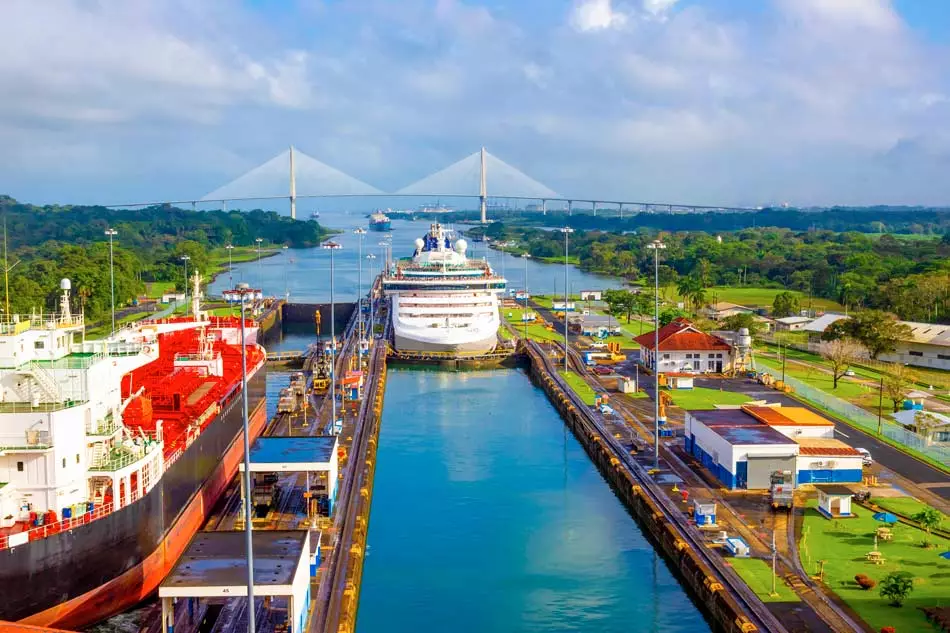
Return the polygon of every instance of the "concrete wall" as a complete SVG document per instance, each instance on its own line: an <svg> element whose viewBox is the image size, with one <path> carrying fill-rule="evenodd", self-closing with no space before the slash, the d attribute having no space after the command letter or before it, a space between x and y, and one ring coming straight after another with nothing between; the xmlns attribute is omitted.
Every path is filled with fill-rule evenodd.
<svg viewBox="0 0 950 633"><path fill-rule="evenodd" d="M726 372L731 369L732 355L729 351L705 351L701 352L677 351L666 352L661 350L659 372L668 372L708 373L717 371L717 361L722 363L721 371Z"/></svg>
<svg viewBox="0 0 950 633"><path fill-rule="evenodd" d="M827 426L773 426L773 428L791 439L802 438L834 439L834 425Z"/></svg>
<svg viewBox="0 0 950 633"><path fill-rule="evenodd" d="M328 336L330 331L331 308L329 304L316 304L288 303L282 307L282 317L285 322L292 323L305 323L315 325L315 313L318 309L321 314L321 336ZM343 332L353 313L356 308L356 302L336 302L334 310L336 321L336 332L338 336Z"/></svg>
<svg viewBox="0 0 950 633"><path fill-rule="evenodd" d="M896 345L896 351L893 353L881 354L878 359L885 362L896 362L915 366L946 370L950 370L950 347L918 343L909 343L901 342Z"/></svg>

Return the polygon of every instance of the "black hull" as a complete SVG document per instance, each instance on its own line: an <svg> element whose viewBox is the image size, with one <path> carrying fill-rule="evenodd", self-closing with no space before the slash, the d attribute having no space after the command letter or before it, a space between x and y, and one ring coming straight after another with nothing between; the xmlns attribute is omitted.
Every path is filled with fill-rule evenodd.
<svg viewBox="0 0 950 633"><path fill-rule="evenodd" d="M244 427L239 388L224 408L145 496L128 506L74 530L57 534L0 552L0 620L16 621L47 610L100 587L138 566L161 545L184 509L212 475L227 450ZM262 366L248 384L249 410L252 414L265 398L266 367Z"/></svg>

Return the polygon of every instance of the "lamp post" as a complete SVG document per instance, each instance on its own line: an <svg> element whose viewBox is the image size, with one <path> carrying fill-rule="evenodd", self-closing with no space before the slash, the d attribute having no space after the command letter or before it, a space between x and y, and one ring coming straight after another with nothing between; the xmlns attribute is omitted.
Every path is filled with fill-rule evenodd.
<svg viewBox="0 0 950 633"><path fill-rule="evenodd" d="M258 282L259 289L260 289L262 293L263 283L262 275L261 256L261 246L263 239L259 237L255 239L257 246L257 252L258 274L259 279Z"/></svg>
<svg viewBox="0 0 950 633"><path fill-rule="evenodd" d="M247 378L247 360L245 326L245 303L246 295L254 290L241 288L240 293L241 368L242 374L242 416L243 422L244 474L243 480L244 494L244 525L246 548L247 574L248 616L248 633L255 633L254 595L253 589L254 585L253 550L252 538L251 483L249 452L250 448L249 433L249 416Z"/></svg>
<svg viewBox="0 0 950 633"><path fill-rule="evenodd" d="M185 303L187 306L188 284L188 262L191 258L187 255L183 255L179 258L184 262L185 277L184 282L184 297ZM186 312L187 315L187 309Z"/></svg>
<svg viewBox="0 0 950 633"><path fill-rule="evenodd" d="M363 327L362 304L363 295L362 278L362 266L363 256L362 252L363 241L366 234L366 229L359 227L353 231L358 237L358 290L357 313L358 321L358 339L359 343L358 354L361 360L363 354L362 345L364 334Z"/></svg>
<svg viewBox="0 0 950 633"><path fill-rule="evenodd" d="M228 267L229 275L229 289L234 289L233 277L232 252L234 248L233 244L228 243L225 247L228 253L229 263L229 269Z"/></svg>
<svg viewBox="0 0 950 633"><path fill-rule="evenodd" d="M117 230L109 228L105 231L105 235L109 237L110 267L111 304L112 333L114 333L116 329L115 310L115 293L114 270L113 239L117 234Z"/></svg>
<svg viewBox="0 0 950 633"><path fill-rule="evenodd" d="M526 346L528 341L527 332L527 323L526 316L528 312L528 259L531 257L529 253L525 252L521 256L524 261L524 309L522 317L523 325L523 338Z"/></svg>
<svg viewBox="0 0 950 633"><path fill-rule="evenodd" d="M665 249L666 245L657 239L647 245L647 248L654 250L655 270L655 295L654 306L655 310L654 321L655 330L654 333L654 348L653 352L654 366L655 392L654 397L655 409L654 466L655 470L659 468L659 391L659 306L658 283L658 260L660 250Z"/></svg>
<svg viewBox="0 0 950 633"><path fill-rule="evenodd" d="M569 353L568 340L568 325L569 321L568 316L569 290L569 286L568 282L569 276L569 235L575 231L569 227L564 227L559 230L564 234L565 242L565 273L564 271L565 281L564 326L564 371L568 372L568 357Z"/></svg>
<svg viewBox="0 0 950 633"><path fill-rule="evenodd" d="M336 400L336 365L335 367L337 346L335 336L335 314L334 291L334 253L342 248L341 244L331 240L321 244L321 247L330 251L330 299L331 317L330 321L331 335L331 388L330 388L332 417L331 421L334 435L336 432L337 413Z"/></svg>
<svg viewBox="0 0 950 633"><path fill-rule="evenodd" d="M369 341L374 340L375 336L375 283L373 283L369 294L370 314ZM370 267L371 273L375 272L375 262L376 256L371 253L366 255L366 259L370 261Z"/></svg>

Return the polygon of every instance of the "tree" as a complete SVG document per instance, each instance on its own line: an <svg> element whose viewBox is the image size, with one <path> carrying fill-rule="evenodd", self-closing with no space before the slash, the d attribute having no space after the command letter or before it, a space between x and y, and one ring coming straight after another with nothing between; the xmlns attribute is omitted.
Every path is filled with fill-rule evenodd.
<svg viewBox="0 0 950 633"><path fill-rule="evenodd" d="M913 582L911 577L905 572L892 572L883 578L880 583L880 592L882 597L890 599L892 605L900 607L913 589Z"/></svg>
<svg viewBox="0 0 950 633"><path fill-rule="evenodd" d="M833 389L837 389L839 379L843 377L863 349L856 341L847 338L837 339L837 340L820 342L819 354L828 361L832 369L833 381Z"/></svg>
<svg viewBox="0 0 950 633"><path fill-rule="evenodd" d="M924 542L925 546L930 547L929 537L933 529L937 528L942 524L943 517L940 512L933 508L928 507L914 514L911 518L918 523L926 530L928 537Z"/></svg>
<svg viewBox="0 0 950 633"><path fill-rule="evenodd" d="M602 297L609 307L610 313L618 317L625 314L627 323L630 323L632 313L637 311L638 303L636 294L627 290L605 290Z"/></svg>
<svg viewBox="0 0 950 633"><path fill-rule="evenodd" d="M894 363L889 366L883 376L883 386L885 397L892 401L893 405L893 410L896 414L909 391L917 376L914 373L908 366L898 363Z"/></svg>
<svg viewBox="0 0 950 633"><path fill-rule="evenodd" d="M798 296L788 291L784 291L777 294L773 300L772 312L772 316L776 318L791 316L799 314L800 308L800 302Z"/></svg>
<svg viewBox="0 0 950 633"><path fill-rule="evenodd" d="M722 327L730 331L737 331L742 328L748 328L750 335L754 337L761 332L762 326L760 322L756 320L754 315L750 313L740 313L729 316L722 320Z"/></svg>
<svg viewBox="0 0 950 633"><path fill-rule="evenodd" d="M684 311L673 307L667 307L660 312L659 319L661 327L667 325L677 318L684 318L687 316Z"/></svg>
<svg viewBox="0 0 950 633"><path fill-rule="evenodd" d="M860 342L868 351L871 357L875 359L881 354L895 351L897 342L909 338L911 334L910 328L899 322L892 316L880 310L865 310L854 314L850 319L842 319L832 324L823 336L827 340L848 336Z"/></svg>

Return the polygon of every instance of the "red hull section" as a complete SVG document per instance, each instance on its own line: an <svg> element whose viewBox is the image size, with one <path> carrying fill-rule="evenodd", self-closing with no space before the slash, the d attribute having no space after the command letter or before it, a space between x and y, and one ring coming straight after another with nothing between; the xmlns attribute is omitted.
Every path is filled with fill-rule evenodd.
<svg viewBox="0 0 950 633"><path fill-rule="evenodd" d="M196 532L200 530L213 507L237 472L239 463L243 458L243 433L238 433L213 474L183 510L157 547L143 562L100 587L19 621L23 625L77 629L112 616L141 602L154 592L181 555ZM250 434L252 441L260 435L266 423L266 409L263 401L250 415Z"/></svg>

